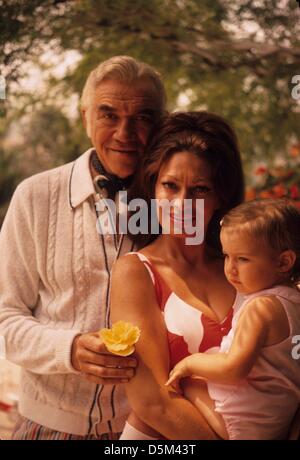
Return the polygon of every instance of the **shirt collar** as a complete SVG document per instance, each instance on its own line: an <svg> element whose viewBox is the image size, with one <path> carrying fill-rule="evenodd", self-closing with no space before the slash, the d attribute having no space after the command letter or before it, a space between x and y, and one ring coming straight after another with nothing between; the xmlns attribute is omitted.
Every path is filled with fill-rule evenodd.
<svg viewBox="0 0 300 460"><path fill-rule="evenodd" d="M77 159L74 161L71 172L69 182L69 202L72 209L76 208L76 207L84 202L88 198L95 193L93 181L91 176L89 164L90 160L90 156L94 148L91 148L88 150Z"/></svg>

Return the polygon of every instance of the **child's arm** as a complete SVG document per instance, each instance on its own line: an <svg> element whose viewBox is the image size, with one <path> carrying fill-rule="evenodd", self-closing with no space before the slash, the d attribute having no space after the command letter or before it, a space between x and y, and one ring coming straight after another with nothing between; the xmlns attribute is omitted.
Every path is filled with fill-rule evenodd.
<svg viewBox="0 0 300 460"><path fill-rule="evenodd" d="M214 354L202 353L193 354L179 362L170 373L170 377L166 384L167 385L171 384L178 389L178 380L187 376L196 375L215 382L229 384L234 383L246 377L250 371L261 349L266 343L272 329L278 325L278 322L282 321L282 312L283 308L278 300L273 297L261 297L249 302L246 306L239 319L232 344L228 353L218 353Z"/></svg>

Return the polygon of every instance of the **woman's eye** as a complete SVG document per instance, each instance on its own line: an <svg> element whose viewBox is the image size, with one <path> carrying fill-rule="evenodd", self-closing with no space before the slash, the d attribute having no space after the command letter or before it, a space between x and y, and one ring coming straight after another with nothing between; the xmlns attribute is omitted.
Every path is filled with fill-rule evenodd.
<svg viewBox="0 0 300 460"><path fill-rule="evenodd" d="M199 194L204 195L210 192L212 190L209 187L205 186L199 186L195 187L193 191L195 195Z"/></svg>
<svg viewBox="0 0 300 460"><path fill-rule="evenodd" d="M169 182L162 182L163 187L167 189L176 190L177 187L175 183Z"/></svg>
<svg viewBox="0 0 300 460"><path fill-rule="evenodd" d="M240 257L237 259L241 262L247 262L250 260L248 258L244 257Z"/></svg>

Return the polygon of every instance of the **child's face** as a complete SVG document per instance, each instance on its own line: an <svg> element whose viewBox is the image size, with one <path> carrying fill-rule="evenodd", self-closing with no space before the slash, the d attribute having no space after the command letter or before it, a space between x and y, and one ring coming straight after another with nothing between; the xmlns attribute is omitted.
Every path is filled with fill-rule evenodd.
<svg viewBox="0 0 300 460"><path fill-rule="evenodd" d="M241 232L235 232L231 229L228 230L224 229L221 232L221 240L223 251L225 255L225 263L224 268L225 274L229 282L235 287L238 292L245 294L250 294L271 287L279 281L280 277L278 270L279 258L279 253L268 247L261 241L255 240L248 235Z"/></svg>

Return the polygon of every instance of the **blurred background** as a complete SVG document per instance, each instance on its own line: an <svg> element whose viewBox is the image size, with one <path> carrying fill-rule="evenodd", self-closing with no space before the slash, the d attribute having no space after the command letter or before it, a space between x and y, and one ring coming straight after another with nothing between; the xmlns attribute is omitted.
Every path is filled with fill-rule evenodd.
<svg viewBox="0 0 300 460"><path fill-rule="evenodd" d="M90 70L103 60L114 55L129 54L154 66L161 72L166 85L169 101L169 110L206 109L217 113L228 119L236 129L240 142L248 185L248 199L257 196L290 196L299 201L300 169L300 14L299 2L295 0L129 0L80 0L76 1L50 0L0 0L0 227L12 194L17 184L25 177L72 160L90 146L81 124L78 107L79 97L85 80Z"/></svg>
<svg viewBox="0 0 300 460"><path fill-rule="evenodd" d="M290 197L299 205L300 197L300 2L294 0L57 0L0 0L0 228L13 192L20 181L33 174L73 160L90 146L82 126L79 111L79 97L88 73L102 61L114 55L127 54L151 64L161 72L167 89L169 110L210 110L226 118L235 128L239 137L247 183L247 200L260 196ZM20 369L0 357L0 437L8 438L15 420Z"/></svg>

